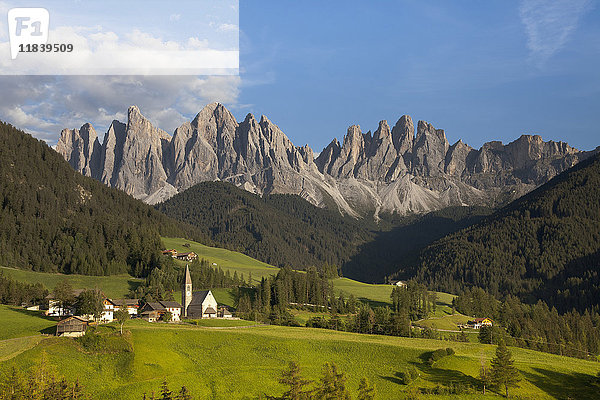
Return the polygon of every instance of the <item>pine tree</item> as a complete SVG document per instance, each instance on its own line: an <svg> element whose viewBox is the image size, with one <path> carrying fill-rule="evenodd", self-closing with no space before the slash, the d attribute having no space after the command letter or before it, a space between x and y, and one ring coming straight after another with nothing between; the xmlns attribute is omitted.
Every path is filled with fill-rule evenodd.
<svg viewBox="0 0 600 400"><path fill-rule="evenodd" d="M358 391L359 391L357 400L373 400L375 397L375 389L373 385L369 382L367 378L362 378L359 384L359 388Z"/></svg>
<svg viewBox="0 0 600 400"><path fill-rule="evenodd" d="M486 392L486 388L490 386L491 382L491 373L490 368L486 365L482 355L480 359L480 367L479 378L482 384L483 388L483 393L485 396Z"/></svg>
<svg viewBox="0 0 600 400"><path fill-rule="evenodd" d="M160 399L163 400L172 400L172 391L169 390L166 380L164 380L161 386L161 395Z"/></svg>
<svg viewBox="0 0 600 400"><path fill-rule="evenodd" d="M344 373L339 372L335 363L325 363L323 370L323 376L320 381L320 383L316 389L316 398L330 400L350 400L350 395L345 386L346 379Z"/></svg>
<svg viewBox="0 0 600 400"><path fill-rule="evenodd" d="M282 374L279 380L280 383L289 387L289 389L285 392L281 398L283 400L308 400L310 397L310 392L303 389L311 382L303 379L300 374L300 368L296 362L290 361L286 370Z"/></svg>
<svg viewBox="0 0 600 400"><path fill-rule="evenodd" d="M192 397L189 391L186 386L182 386L176 398L178 400L191 400L192 398Z"/></svg>
<svg viewBox="0 0 600 400"><path fill-rule="evenodd" d="M518 371L514 364L510 350L506 347L505 342L501 340L496 350L496 356L492 359L490 372L491 376L491 381L496 385L505 388L505 396L509 397L509 387L518 387L518 383L520 379Z"/></svg>

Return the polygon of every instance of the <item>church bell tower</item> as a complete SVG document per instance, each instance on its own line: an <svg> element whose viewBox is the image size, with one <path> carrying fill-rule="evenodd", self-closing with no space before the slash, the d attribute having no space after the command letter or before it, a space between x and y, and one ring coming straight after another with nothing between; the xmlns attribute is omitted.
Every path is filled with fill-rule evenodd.
<svg viewBox="0 0 600 400"><path fill-rule="evenodd" d="M187 317L187 313L188 307L192 300L192 282L190 272L187 264L185 270L185 275L182 287L182 297L183 317Z"/></svg>

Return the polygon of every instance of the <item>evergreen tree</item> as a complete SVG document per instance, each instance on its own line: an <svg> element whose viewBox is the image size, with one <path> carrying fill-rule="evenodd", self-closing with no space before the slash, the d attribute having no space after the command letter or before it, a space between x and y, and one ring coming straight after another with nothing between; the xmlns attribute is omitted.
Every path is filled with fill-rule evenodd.
<svg viewBox="0 0 600 400"><path fill-rule="evenodd" d="M278 382L289 387L280 399L285 400L306 400L310 399L310 391L303 389L311 382L303 379L300 374L300 368L296 362L290 361L286 370L284 370Z"/></svg>
<svg viewBox="0 0 600 400"><path fill-rule="evenodd" d="M371 384L367 378L362 378L359 384L357 400L374 400L375 398L375 389L373 385Z"/></svg>
<svg viewBox="0 0 600 400"><path fill-rule="evenodd" d="M505 389L505 396L509 397L509 387L518 387L518 383L520 379L518 371L514 364L510 350L505 345L504 341L501 340L496 350L496 355L492 360L490 374L492 383Z"/></svg>
<svg viewBox="0 0 600 400"><path fill-rule="evenodd" d="M173 392L168 388L169 387L165 379L161 385L161 389L160 393L161 395L160 399L163 400L171 400L173 399L172 394L173 396Z"/></svg>
<svg viewBox="0 0 600 400"><path fill-rule="evenodd" d="M315 390L315 397L319 399L328 400L350 400L350 395L345 386L346 378L344 374L338 370L336 364L327 362L323 368L323 376L320 380L319 384Z"/></svg>
<svg viewBox="0 0 600 400"><path fill-rule="evenodd" d="M101 292L97 289L88 289L83 291L78 295L75 303L75 307L77 315L93 315L96 320L99 320L101 316L104 309L104 298Z"/></svg>

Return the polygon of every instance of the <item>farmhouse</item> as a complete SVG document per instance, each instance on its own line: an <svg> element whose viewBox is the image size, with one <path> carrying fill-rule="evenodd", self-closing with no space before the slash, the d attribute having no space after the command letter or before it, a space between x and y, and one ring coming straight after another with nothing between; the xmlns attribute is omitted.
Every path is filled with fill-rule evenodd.
<svg viewBox="0 0 600 400"><path fill-rule="evenodd" d="M192 261L196 259L197 259L198 255L193 252L188 252L184 253L177 253L174 257L179 260L186 261Z"/></svg>
<svg viewBox="0 0 600 400"><path fill-rule="evenodd" d="M194 292L192 286L192 281L188 266L186 265L184 282L182 290L182 294L183 316L189 318L217 318L217 302L210 290L198 291Z"/></svg>
<svg viewBox="0 0 600 400"><path fill-rule="evenodd" d="M141 317L149 322L155 322L159 320L163 317L165 313L170 312L172 321L180 321L181 317L181 305L174 301L162 301L158 302L149 302L144 305L141 309Z"/></svg>
<svg viewBox="0 0 600 400"><path fill-rule="evenodd" d="M485 327L493 325L493 321L489 318L477 318L475 319L467 322L467 327L475 329L479 329L482 327L487 326Z"/></svg>
<svg viewBox="0 0 600 400"><path fill-rule="evenodd" d="M50 293L46 298L47 302L47 308L46 315L51 316L55 316L60 317L73 315L74 311L74 307L62 307L59 300L55 299L54 294ZM73 298L79 296L85 289L74 289L73 292Z"/></svg>
<svg viewBox="0 0 600 400"><path fill-rule="evenodd" d="M130 316L134 316L137 315L139 307L139 300L137 299L111 299L111 301L115 308L114 312L115 311L122 308L126 308L130 315Z"/></svg>
<svg viewBox="0 0 600 400"><path fill-rule="evenodd" d="M56 336L75 337L79 337L84 335L86 330L89 325L89 322L82 318L77 316L72 316L58 322L56 330Z"/></svg>
<svg viewBox="0 0 600 400"><path fill-rule="evenodd" d="M391 285L401 287L406 287L406 282L397 280L395 280L390 282Z"/></svg>
<svg viewBox="0 0 600 400"><path fill-rule="evenodd" d="M163 250L162 253L164 255L168 255L172 257L175 257L177 255L177 251L174 249Z"/></svg>

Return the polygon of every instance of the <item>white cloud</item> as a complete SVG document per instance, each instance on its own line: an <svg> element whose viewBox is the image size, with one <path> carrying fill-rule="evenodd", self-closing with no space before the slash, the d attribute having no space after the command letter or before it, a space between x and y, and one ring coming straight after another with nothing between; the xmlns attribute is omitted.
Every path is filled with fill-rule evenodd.
<svg viewBox="0 0 600 400"><path fill-rule="evenodd" d="M30 75L56 75L60 74L75 75L117 74L122 75L174 75L178 74L193 75L213 74L228 75L235 73L239 65L239 54L237 50L226 51L214 50L208 40L195 37L190 37L180 42L169 40L135 29L121 36L112 31L106 31L100 26L93 27L73 26L60 26L50 31L49 43L68 43L73 45L73 51L65 53L46 53L41 56L34 54L20 54L16 61L9 58L10 48L8 41L0 41L0 69L5 74Z"/></svg>
<svg viewBox="0 0 600 400"><path fill-rule="evenodd" d="M204 77L182 76L68 76L60 77L38 76L0 77L0 87L12 96L0 96L0 119L9 122L41 139L46 140L51 144L55 143L62 128L78 128L86 122L91 122L101 137L114 118L126 123L127 108L131 105L138 105L144 115L160 128L170 133L185 121L191 120L206 104L217 101L235 109L238 101L240 82L239 76L212 76Z"/></svg>
<svg viewBox="0 0 600 400"><path fill-rule="evenodd" d="M171 22L175 22L180 20L181 18L181 14L174 14L170 15L169 19Z"/></svg>
<svg viewBox="0 0 600 400"><path fill-rule="evenodd" d="M519 10L520 19L524 26L527 37L527 46L530 51L531 60L540 67L550 58L564 47L577 27L580 19L591 7L591 0L522 0Z"/></svg>
<svg viewBox="0 0 600 400"><path fill-rule="evenodd" d="M238 25L234 24L224 23L219 25L218 30L222 32L237 32L239 29Z"/></svg>

